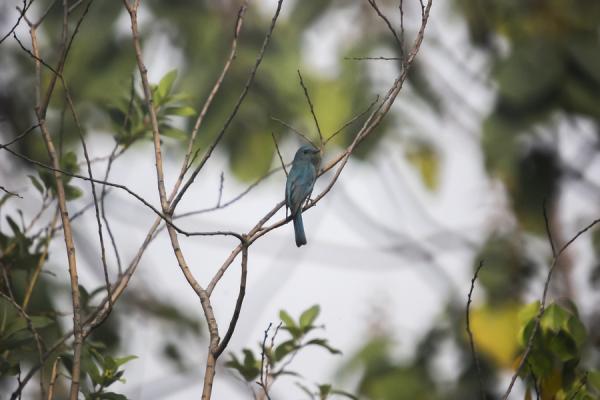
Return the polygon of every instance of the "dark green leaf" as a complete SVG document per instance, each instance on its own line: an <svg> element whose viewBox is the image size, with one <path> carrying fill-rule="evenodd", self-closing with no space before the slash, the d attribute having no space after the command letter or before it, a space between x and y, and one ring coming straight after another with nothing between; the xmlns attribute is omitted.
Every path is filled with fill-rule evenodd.
<svg viewBox="0 0 600 400"><path fill-rule="evenodd" d="M275 350L275 361L279 361L283 359L284 357L298 348L296 344L295 340L288 340L278 345Z"/></svg>
<svg viewBox="0 0 600 400"><path fill-rule="evenodd" d="M38 191L39 193L43 194L45 190L43 186L39 180L34 176L32 175L28 175L29 178L33 185Z"/></svg>
<svg viewBox="0 0 600 400"><path fill-rule="evenodd" d="M332 354L342 354L340 350L334 348L329 345L327 340L325 339L312 339L305 344L308 345L316 345L322 347L326 349Z"/></svg>

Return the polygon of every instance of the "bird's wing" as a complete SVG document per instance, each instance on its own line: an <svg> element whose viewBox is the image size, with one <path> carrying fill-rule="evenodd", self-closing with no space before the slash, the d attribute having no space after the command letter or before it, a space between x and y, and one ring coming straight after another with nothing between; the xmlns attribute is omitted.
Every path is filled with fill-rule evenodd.
<svg viewBox="0 0 600 400"><path fill-rule="evenodd" d="M287 204L291 210L291 215L295 214L312 191L316 177L316 173L313 166L309 164L297 165L298 168L292 168L288 177L288 181L286 187Z"/></svg>

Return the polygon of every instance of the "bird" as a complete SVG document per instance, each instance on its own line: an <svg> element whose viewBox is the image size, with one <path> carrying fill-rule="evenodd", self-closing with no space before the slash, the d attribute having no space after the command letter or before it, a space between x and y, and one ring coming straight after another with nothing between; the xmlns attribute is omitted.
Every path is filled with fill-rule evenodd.
<svg viewBox="0 0 600 400"><path fill-rule="evenodd" d="M321 151L309 143L300 147L295 154L291 169L287 177L285 192L286 211L288 207L293 220L295 236L295 242L298 247L307 244L302 217L302 206L311 195L317 175L321 160Z"/></svg>

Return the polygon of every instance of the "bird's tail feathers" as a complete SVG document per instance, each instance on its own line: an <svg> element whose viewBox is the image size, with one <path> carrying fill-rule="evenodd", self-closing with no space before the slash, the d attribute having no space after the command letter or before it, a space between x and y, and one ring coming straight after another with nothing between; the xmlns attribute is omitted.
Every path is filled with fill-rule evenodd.
<svg viewBox="0 0 600 400"><path fill-rule="evenodd" d="M303 226L302 214L300 210L299 210L294 217L293 221L295 236L295 240L297 247L307 244L307 242Z"/></svg>

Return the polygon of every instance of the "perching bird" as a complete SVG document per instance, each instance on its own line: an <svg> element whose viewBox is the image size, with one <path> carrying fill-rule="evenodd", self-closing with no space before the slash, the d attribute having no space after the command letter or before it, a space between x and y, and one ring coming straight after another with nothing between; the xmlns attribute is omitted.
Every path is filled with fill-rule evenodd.
<svg viewBox="0 0 600 400"><path fill-rule="evenodd" d="M290 210L291 215L293 219L296 245L299 247L307 243L306 237L304 231L302 217L302 207L304 203L309 197L313 189L321 159L320 150L309 144L307 144L300 147L297 151L293 160L291 169L287 178L285 195L286 205Z"/></svg>

